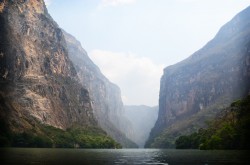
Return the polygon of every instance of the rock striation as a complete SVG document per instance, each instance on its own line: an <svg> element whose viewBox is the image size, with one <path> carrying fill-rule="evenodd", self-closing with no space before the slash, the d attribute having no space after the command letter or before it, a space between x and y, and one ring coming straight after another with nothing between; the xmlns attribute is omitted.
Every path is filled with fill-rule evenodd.
<svg viewBox="0 0 250 165"><path fill-rule="evenodd" d="M134 134L132 125L125 115L123 104L121 97L121 93L119 87L111 82L102 74L100 70L92 61L88 56L86 51L82 47L79 41L78 41L71 35L64 31L63 33L65 37L67 44L69 52L69 57L72 61L76 69L81 84L88 90L90 94L91 102L94 112L95 117L96 117L99 124L107 133L117 141L123 145L123 147L136 147L136 144L128 139L134 135Z"/></svg>
<svg viewBox="0 0 250 165"><path fill-rule="evenodd" d="M237 15L229 22L222 27L214 38L203 47L188 58L174 65L168 67L164 69L164 73L161 79L161 83L159 101L159 113L157 121L152 131L146 147L173 147L175 138L182 134L186 134L204 126L204 122L212 118L225 107L227 106L236 99L242 98L250 93L250 18L250 6Z"/></svg>
<svg viewBox="0 0 250 165"><path fill-rule="evenodd" d="M35 127L37 122L46 125L50 125L64 130L74 125L78 125L84 127L93 126L97 126L97 122L94 116L91 102L88 90L79 83L79 79L76 71L72 63L69 58L66 42L62 31L49 15L43 0L1 0L0 3L0 91L0 119L6 121L12 131L21 132L28 129L31 130Z"/></svg>

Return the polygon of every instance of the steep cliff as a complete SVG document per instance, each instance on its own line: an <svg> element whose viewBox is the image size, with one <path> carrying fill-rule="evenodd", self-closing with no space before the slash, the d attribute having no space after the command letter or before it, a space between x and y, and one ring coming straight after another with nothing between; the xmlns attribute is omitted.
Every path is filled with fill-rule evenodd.
<svg viewBox="0 0 250 165"><path fill-rule="evenodd" d="M74 126L79 126L82 128L88 128L93 127L98 128L97 122L94 116L92 105L87 88L84 88L81 84L74 67L68 56L67 46L64 37L63 32L53 20L48 13L43 0L1 0L0 3L0 86L0 121L5 123L13 132L23 132L29 130L32 132L42 133L38 129L38 125L48 125L65 130Z"/></svg>
<svg viewBox="0 0 250 165"><path fill-rule="evenodd" d="M82 47L79 41L78 41L71 35L64 31L64 35L66 40L69 52L69 57L72 61L76 69L79 78L82 85L89 91L91 100L93 106L94 114L101 127L112 137L120 143L125 147L136 147L135 143L128 139L133 136L134 132L133 133L133 128L129 120L127 120L124 113L124 109L121 97L121 93L119 87L112 83L102 74L100 70L92 61L88 56L86 52Z"/></svg>
<svg viewBox="0 0 250 165"><path fill-rule="evenodd" d="M151 135L145 147L173 147L173 143L176 137L182 134L184 134L203 126L204 122L213 117L224 107L229 105L234 100L247 95L250 91L250 18L250 7L249 7L237 15L229 22L222 27L217 34L214 39L209 42L201 49L196 52L184 61L168 67L164 69L164 74L161 79L161 83L159 103L159 113L157 121L151 132Z"/></svg>

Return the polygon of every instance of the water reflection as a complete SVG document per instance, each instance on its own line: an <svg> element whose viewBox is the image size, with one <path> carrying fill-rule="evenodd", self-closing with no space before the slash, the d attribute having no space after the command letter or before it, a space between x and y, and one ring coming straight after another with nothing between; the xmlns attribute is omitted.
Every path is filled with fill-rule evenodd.
<svg viewBox="0 0 250 165"><path fill-rule="evenodd" d="M150 165L168 165L167 163L163 163L162 161L158 159L160 151L161 150L155 150L145 149L141 150L142 149L138 150L120 150L120 154L117 158L114 163L117 164L127 164Z"/></svg>
<svg viewBox="0 0 250 165"><path fill-rule="evenodd" d="M31 149L13 148L8 149L0 149L0 164L8 165L19 164L34 164L38 165L43 164L49 165L56 164L64 165L68 164L81 165L145 165L243 165L247 165L250 159L248 151L210 151L188 150L169 150L147 149L128 149L116 150L94 149Z"/></svg>

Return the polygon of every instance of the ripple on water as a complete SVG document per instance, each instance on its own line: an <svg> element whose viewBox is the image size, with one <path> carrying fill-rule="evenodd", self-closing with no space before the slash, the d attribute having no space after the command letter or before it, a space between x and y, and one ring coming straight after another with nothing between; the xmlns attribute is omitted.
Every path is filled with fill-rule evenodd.
<svg viewBox="0 0 250 165"><path fill-rule="evenodd" d="M129 149L115 150L103 150L95 149L97 150L71 149L31 149L13 148L8 149L0 149L0 164L11 165L16 164L20 165L25 164L41 164L52 165L56 164L65 165L71 164L78 165L133 165L249 165L250 159L248 151L210 151L188 150L155 150L141 149L133 150Z"/></svg>
<svg viewBox="0 0 250 165"><path fill-rule="evenodd" d="M157 151L156 153L155 150L146 150L142 152L125 152L117 158L114 163L118 165L128 164L130 165L134 164L132 165L168 165L168 163L164 163L156 159L159 156Z"/></svg>

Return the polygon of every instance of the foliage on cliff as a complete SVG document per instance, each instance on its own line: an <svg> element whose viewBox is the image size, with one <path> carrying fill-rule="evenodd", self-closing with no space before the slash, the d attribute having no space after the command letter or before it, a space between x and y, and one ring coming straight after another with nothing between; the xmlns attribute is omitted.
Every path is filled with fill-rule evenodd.
<svg viewBox="0 0 250 165"><path fill-rule="evenodd" d="M121 145L117 143L104 132L104 131L97 127L87 127L85 128L76 126L66 130L62 130L51 126L46 126L41 124L37 124L32 130L26 130L22 132L15 133L9 130L7 124L2 122L0 125L0 147L27 147L50 148L106 148L121 148Z"/></svg>
<svg viewBox="0 0 250 165"><path fill-rule="evenodd" d="M230 107L225 110L218 118L212 121L206 129L199 129L199 131L188 135L181 136L177 139L175 143L177 149L188 149L186 148L199 149L250 149L250 145L249 141L250 137L250 95L247 98L233 102Z"/></svg>

